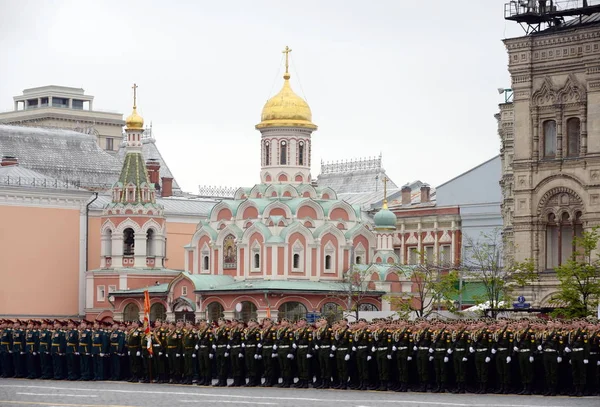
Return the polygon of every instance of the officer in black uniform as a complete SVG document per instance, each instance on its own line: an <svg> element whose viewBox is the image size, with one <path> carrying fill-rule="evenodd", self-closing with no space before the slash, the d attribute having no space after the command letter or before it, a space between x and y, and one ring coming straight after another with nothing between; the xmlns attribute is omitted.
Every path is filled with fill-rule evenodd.
<svg viewBox="0 0 600 407"><path fill-rule="evenodd" d="M110 347L109 354L110 352L111 370L111 381L117 381L121 380L123 376L121 366L121 361L125 352L125 333L120 329L118 324L114 322L110 335L109 339Z"/></svg>
<svg viewBox="0 0 600 407"><path fill-rule="evenodd" d="M41 371L41 379L48 380L46 379L51 379L53 375L52 370L52 362L50 353L52 345L52 336L53 332L49 326L50 321L46 320L43 320L40 326L39 341L39 356Z"/></svg>
<svg viewBox="0 0 600 407"><path fill-rule="evenodd" d="M53 367L53 376L54 380L63 380L66 378L64 369L65 365L64 360L66 349L66 335L63 329L63 322L56 320L54 326L54 331L52 335L51 348L51 352Z"/></svg>
<svg viewBox="0 0 600 407"><path fill-rule="evenodd" d="M206 319L202 319L199 321L198 340L198 350L199 378L198 385L203 386L208 386L212 385L212 364L211 362L214 356L212 345L213 345L213 333Z"/></svg>
<svg viewBox="0 0 600 407"><path fill-rule="evenodd" d="M274 348L277 336L277 332L274 326L273 326L271 318L263 318L263 328L261 332L261 340L258 346L262 351L262 360L263 364L265 381L262 387L271 387L277 384L276 374L278 361L277 360L277 354Z"/></svg>
<svg viewBox="0 0 600 407"><path fill-rule="evenodd" d="M328 389L331 385L331 377L332 373L331 364L332 357L329 355L333 355L331 348L334 342L334 336L333 331L326 318L320 318L317 322L317 328L313 335L314 350L317 352L319 371L320 369L320 383L314 388L319 388Z"/></svg>
<svg viewBox="0 0 600 407"><path fill-rule="evenodd" d="M309 363L313 356L314 349L313 348L313 329L309 326L307 326L307 321L305 317L298 319L297 328L294 333L295 341L292 346L296 345L296 358L298 370L298 383L293 387L302 388L309 388L309 380L312 385L312 376L310 376L310 368Z"/></svg>
<svg viewBox="0 0 600 407"><path fill-rule="evenodd" d="M92 345L92 333L91 329L89 329L87 321L82 320L80 324L80 330L78 350L79 356L81 376L79 380L88 381L93 377L93 370L90 363L91 359Z"/></svg>
<svg viewBox="0 0 600 407"><path fill-rule="evenodd" d="M244 325L243 321L237 319L232 321L232 327L229 332L229 341L228 343L230 352L231 368L233 378L233 382L229 387L235 387L245 385L244 370L245 363L244 360L244 349L242 346L244 339Z"/></svg>
<svg viewBox="0 0 600 407"><path fill-rule="evenodd" d="M40 323L37 321L29 321L28 328L26 334L26 343L27 363L28 379L35 379L40 377L39 348L39 329Z"/></svg>
<svg viewBox="0 0 600 407"><path fill-rule="evenodd" d="M258 367L262 358L262 353L258 347L261 340L261 334L257 320L252 318L248 323L248 327L244 330L243 335L244 340L243 344L245 355L245 360L246 374L248 378L247 386L250 387L260 386L261 378Z"/></svg>
<svg viewBox="0 0 600 407"><path fill-rule="evenodd" d="M227 380L229 360L229 352L228 345L230 328L227 325L227 321L223 318L218 318L218 327L215 331L213 349L215 349L217 374L218 382L214 385L217 387L223 387L227 386Z"/></svg>
<svg viewBox="0 0 600 407"><path fill-rule="evenodd" d="M288 388L293 384L292 367L292 362L295 357L293 346L295 338L293 330L290 327L290 320L286 318L283 318L276 332L276 340L273 349L277 352L280 369L280 374L282 378L282 382L278 387Z"/></svg>

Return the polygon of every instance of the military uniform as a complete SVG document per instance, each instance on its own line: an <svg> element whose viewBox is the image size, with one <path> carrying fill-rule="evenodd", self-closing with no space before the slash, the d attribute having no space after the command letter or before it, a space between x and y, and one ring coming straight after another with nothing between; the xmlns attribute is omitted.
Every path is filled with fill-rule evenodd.
<svg viewBox="0 0 600 407"><path fill-rule="evenodd" d="M216 363L218 383L214 386L223 387L227 385L228 366L229 358L229 352L228 348L230 345L228 344L229 338L229 328L224 325L216 329L215 336L214 346L216 357Z"/></svg>
<svg viewBox="0 0 600 407"><path fill-rule="evenodd" d="M50 353L52 345L52 337L53 331L47 328L45 328L40 331L39 338L39 352L41 371L41 379L51 379L53 375L52 370L52 362Z"/></svg>
<svg viewBox="0 0 600 407"><path fill-rule="evenodd" d="M544 395L549 396L555 396L558 382L558 369L559 361L562 362L562 351L560 343L563 340L562 335L554 330L542 332L542 342L539 346L539 350L542 354L545 376L546 391Z"/></svg>
<svg viewBox="0 0 600 407"><path fill-rule="evenodd" d="M495 354L495 358L497 377L498 388L496 391L497 394L506 394L509 392L511 383L511 367L514 339L514 332L507 326L494 334L494 344L492 349L492 353Z"/></svg>
<svg viewBox="0 0 600 407"><path fill-rule="evenodd" d="M280 374L282 378L282 382L280 386L285 388L289 387L293 384L292 369L292 360L295 358L293 346L295 338L293 330L287 327L281 327L277 330L275 343L280 369Z"/></svg>
<svg viewBox="0 0 600 407"><path fill-rule="evenodd" d="M233 383L229 386L240 386L245 384L245 379L243 379L244 368L245 364L244 359L244 349L242 348L243 338L243 328L235 327L229 330L229 339L228 344L230 349L231 370L233 378Z"/></svg>
<svg viewBox="0 0 600 407"><path fill-rule="evenodd" d="M334 387L337 389L346 389L348 385L349 371L348 366L348 362L350 359L351 349L353 345L353 334L350 332L348 327L338 329L334 334L335 344L335 349L331 349L335 351L335 356L338 374L338 378L339 382L337 386Z"/></svg>
<svg viewBox="0 0 600 407"><path fill-rule="evenodd" d="M15 373L14 377L21 378L25 377L25 364L24 360L25 352L25 332L21 328L17 328L12 330L12 348L13 364Z"/></svg>
<svg viewBox="0 0 600 407"><path fill-rule="evenodd" d="M141 352L142 338L143 333L139 328L135 328L130 331L126 337L126 341L128 352L131 375L130 382L139 381L142 376L141 366L142 358Z"/></svg>
<svg viewBox="0 0 600 407"><path fill-rule="evenodd" d="M448 349L451 349L451 332L442 327L440 330L434 332L433 341L432 346L434 350L434 371L436 379L436 384L437 386L434 392L443 392L448 390L447 385L448 378L447 374L449 359Z"/></svg>
<svg viewBox="0 0 600 407"><path fill-rule="evenodd" d="M246 372L248 379L247 387L253 387L261 384L261 378L258 366L262 357L262 352L258 346L261 340L261 331L256 327L251 328L247 328L244 332L245 365L246 369Z"/></svg>
<svg viewBox="0 0 600 407"><path fill-rule="evenodd" d="M467 362L468 351L471 346L471 338L465 327L464 329L452 331L452 342L451 353L453 357L453 366L456 383L456 393L465 393Z"/></svg>
<svg viewBox="0 0 600 407"><path fill-rule="evenodd" d="M589 332L585 329L579 329L569 334L569 340L571 355L571 361L573 382L574 390L573 395L582 396L587 381L586 372L587 364L589 364L590 350Z"/></svg>
<svg viewBox="0 0 600 407"><path fill-rule="evenodd" d="M123 376L122 373L121 361L125 352L125 333L119 329L114 329L110 334L109 341L110 347L109 349L111 365L111 380L116 381L121 380Z"/></svg>
<svg viewBox="0 0 600 407"><path fill-rule="evenodd" d="M67 380L77 380L79 377L79 362L77 356L77 351L79 339L79 331L76 329L71 329L67 331L66 338L67 342L66 347L67 376Z"/></svg>
<svg viewBox="0 0 600 407"><path fill-rule="evenodd" d="M537 348L537 341L534 330L527 328L518 333L517 337L518 341L514 349L518 357L519 368L523 385L523 390L518 394L523 395L530 395L532 390L533 374L534 353Z"/></svg>
<svg viewBox="0 0 600 407"><path fill-rule="evenodd" d="M396 353L396 360L398 375L399 385L396 389L396 391L405 392L408 390L409 376L409 361L412 360L412 333L410 327L406 327L402 329L398 329L393 333L392 338Z"/></svg>
<svg viewBox="0 0 600 407"><path fill-rule="evenodd" d="M12 329L8 326L1 330L0 343L0 356L2 367L1 373L3 378L11 377L14 375L12 353Z"/></svg>
<svg viewBox="0 0 600 407"><path fill-rule="evenodd" d="M66 349L66 340L65 333L62 329L58 328L53 332L52 337L51 348L51 352L53 367L53 376L54 380L61 380L65 379L64 358L65 353Z"/></svg>
<svg viewBox="0 0 600 407"><path fill-rule="evenodd" d="M390 330L386 328L379 328L373 332L373 345L371 350L375 356L379 377L379 384L378 391L385 391L388 389L389 373L390 361L392 358L392 334Z"/></svg>
<svg viewBox="0 0 600 407"><path fill-rule="evenodd" d="M314 348L317 352L321 383L315 388L321 388L328 389L331 385L331 375L332 377L331 361L333 354L331 347L334 343L334 334L332 328L325 324L324 326L317 329L313 334Z"/></svg>
<svg viewBox="0 0 600 407"><path fill-rule="evenodd" d="M153 352L154 370L159 383L164 383L168 382L168 359L166 356L167 352L166 345L168 333L169 331L167 327L161 325L161 327L153 331L154 338L153 343Z"/></svg>
<svg viewBox="0 0 600 407"><path fill-rule="evenodd" d="M313 332L312 328L305 326L295 331L294 335L295 337L295 342L297 349L296 357L298 370L298 384L294 387L303 388L308 388L309 384L309 379L312 384L312 379L309 375L309 362L313 355Z"/></svg>
<svg viewBox="0 0 600 407"><path fill-rule="evenodd" d="M474 333L472 340L475 353L475 364L477 379L479 386L478 394L482 394L487 392L487 387L489 376L489 364L491 361L491 352L493 344L493 333L489 330L484 328Z"/></svg>
<svg viewBox="0 0 600 407"><path fill-rule="evenodd" d="M431 348L433 331L427 327L417 331L415 338L415 344L413 348L416 352L416 362L420 385L419 391L426 391L429 383L429 364L430 350L433 354L433 349Z"/></svg>
<svg viewBox="0 0 600 407"><path fill-rule="evenodd" d="M91 364L92 340L92 330L86 328L80 332L78 352L79 354L81 376L81 380L88 381L93 378L93 368Z"/></svg>
<svg viewBox="0 0 600 407"><path fill-rule="evenodd" d="M198 353L199 379L198 385L203 385L207 386L212 384L212 365L211 361L214 356L212 347L213 343L213 335L209 326L199 331L197 335L198 337Z"/></svg>
<svg viewBox="0 0 600 407"><path fill-rule="evenodd" d="M39 357L39 330L35 328L26 331L26 343L27 363L28 379L35 379L40 376Z"/></svg>
<svg viewBox="0 0 600 407"><path fill-rule="evenodd" d="M359 382L358 389L361 390L367 390L369 385L369 362L372 358L371 348L373 347L373 340L372 333L367 327L359 330L354 333L354 347L356 348L355 357Z"/></svg>
<svg viewBox="0 0 600 407"><path fill-rule="evenodd" d="M184 365L183 380L183 384L192 384L194 372L194 365L196 361L196 349L198 341L197 332L194 327L194 329L187 329L183 331L182 343L183 349Z"/></svg>
<svg viewBox="0 0 600 407"><path fill-rule="evenodd" d="M263 386L268 387L275 385L277 382L275 375L277 368L277 356L276 352L273 348L276 338L276 331L274 327L270 326L271 327L265 328L261 331L261 341L259 345L262 350L262 358L265 381Z"/></svg>
<svg viewBox="0 0 600 407"><path fill-rule="evenodd" d="M93 364L93 380L102 381L106 379L104 369L105 362L105 358L109 351L109 343L107 335L105 331L101 329L94 330L92 336L92 351L91 349Z"/></svg>

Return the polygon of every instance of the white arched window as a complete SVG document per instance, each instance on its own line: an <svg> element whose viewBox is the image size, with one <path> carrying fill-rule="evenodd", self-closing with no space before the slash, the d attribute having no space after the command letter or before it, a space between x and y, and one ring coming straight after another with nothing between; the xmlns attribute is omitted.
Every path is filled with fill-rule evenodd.
<svg viewBox="0 0 600 407"><path fill-rule="evenodd" d="M146 254L149 258L156 255L155 250L155 234L153 229L148 229L147 233L146 250Z"/></svg>
<svg viewBox="0 0 600 407"><path fill-rule="evenodd" d="M286 165L287 163L287 142L285 141L281 141L280 146L280 165Z"/></svg>
<svg viewBox="0 0 600 407"><path fill-rule="evenodd" d="M134 236L135 234L133 229L131 228L126 228L123 233L123 255L127 256L131 256L135 254L135 240Z"/></svg>
<svg viewBox="0 0 600 407"><path fill-rule="evenodd" d="M298 165L304 165L305 146L303 141L300 141L298 144Z"/></svg>
<svg viewBox="0 0 600 407"><path fill-rule="evenodd" d="M264 164L265 166L269 166L270 164L270 143L269 141L265 141L264 146Z"/></svg>
<svg viewBox="0 0 600 407"><path fill-rule="evenodd" d="M557 144L556 129L556 122L553 120L548 120L543 122L543 130L544 152L544 158L554 158L556 155Z"/></svg>

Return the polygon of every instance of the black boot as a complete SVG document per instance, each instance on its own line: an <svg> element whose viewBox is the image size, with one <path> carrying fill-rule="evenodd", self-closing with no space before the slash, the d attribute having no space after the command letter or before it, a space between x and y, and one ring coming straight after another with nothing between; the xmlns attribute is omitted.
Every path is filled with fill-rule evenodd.
<svg viewBox="0 0 600 407"><path fill-rule="evenodd" d="M387 386L387 382L382 380L380 382L379 389L378 387L377 391L386 391L388 390Z"/></svg>
<svg viewBox="0 0 600 407"><path fill-rule="evenodd" d="M501 384L498 388L494 393L495 394L503 394L504 390L504 385Z"/></svg>
<svg viewBox="0 0 600 407"><path fill-rule="evenodd" d="M327 379L322 379L322 386L318 388L323 389L329 389L331 385L331 381L330 378L325 378Z"/></svg>

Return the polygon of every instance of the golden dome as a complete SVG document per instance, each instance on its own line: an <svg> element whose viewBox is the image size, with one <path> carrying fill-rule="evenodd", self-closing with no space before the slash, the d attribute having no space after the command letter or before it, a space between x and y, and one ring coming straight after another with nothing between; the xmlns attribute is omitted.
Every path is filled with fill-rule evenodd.
<svg viewBox="0 0 600 407"><path fill-rule="evenodd" d="M127 117L126 121L126 125L127 129L136 130L143 130L144 121L142 117L137 113L137 110L135 106L134 106L133 110L130 116Z"/></svg>
<svg viewBox="0 0 600 407"><path fill-rule="evenodd" d="M133 110L131 114L127 117L126 121L126 125L127 129L136 130L143 130L144 121L142 117L137 113L137 90L138 86L134 83L133 88L132 86L133 92Z"/></svg>
<svg viewBox="0 0 600 407"><path fill-rule="evenodd" d="M284 75L284 83L282 88L279 93L267 101L263 108L261 116L261 122L255 126L259 129L270 127L302 127L316 130L317 126L312 121L312 114L307 102L293 92L289 83L290 76L287 71Z"/></svg>

